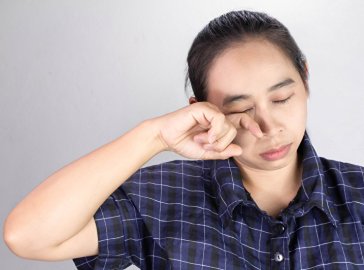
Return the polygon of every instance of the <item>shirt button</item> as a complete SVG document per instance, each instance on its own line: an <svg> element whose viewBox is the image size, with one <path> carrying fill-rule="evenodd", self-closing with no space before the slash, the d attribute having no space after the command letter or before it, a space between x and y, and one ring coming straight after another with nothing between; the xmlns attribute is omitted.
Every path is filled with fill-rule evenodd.
<svg viewBox="0 0 364 270"><path fill-rule="evenodd" d="M274 231L275 235L279 235L283 233L285 233L283 232L287 229L286 228L283 224L279 224L275 226Z"/></svg>
<svg viewBox="0 0 364 270"><path fill-rule="evenodd" d="M277 262L279 262L283 261L284 258L282 254L278 252L276 252L274 256L274 260Z"/></svg>

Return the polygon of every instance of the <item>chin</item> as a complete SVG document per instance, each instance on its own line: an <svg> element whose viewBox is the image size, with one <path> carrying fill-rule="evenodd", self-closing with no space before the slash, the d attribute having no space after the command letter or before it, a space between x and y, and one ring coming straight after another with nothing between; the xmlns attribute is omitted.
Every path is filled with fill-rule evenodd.
<svg viewBox="0 0 364 270"><path fill-rule="evenodd" d="M277 170L281 169L285 167L290 163L286 160L278 160L274 161L267 161L259 165L260 169L270 171Z"/></svg>

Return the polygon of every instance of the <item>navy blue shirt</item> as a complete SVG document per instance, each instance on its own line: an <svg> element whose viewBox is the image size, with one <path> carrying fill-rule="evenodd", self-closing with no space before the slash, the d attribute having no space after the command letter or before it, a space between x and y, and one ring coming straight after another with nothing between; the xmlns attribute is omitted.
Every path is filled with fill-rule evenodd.
<svg viewBox="0 0 364 270"><path fill-rule="evenodd" d="M75 264L79 270L98 269L123 269L132 263L142 269L328 269L364 269L364 167L318 157L306 132L298 150L303 162L302 184L296 196L277 218L273 218L259 208L244 187L240 171L232 158L224 160L177 160L139 169L104 202L95 214L99 243L99 255L74 259Z"/></svg>

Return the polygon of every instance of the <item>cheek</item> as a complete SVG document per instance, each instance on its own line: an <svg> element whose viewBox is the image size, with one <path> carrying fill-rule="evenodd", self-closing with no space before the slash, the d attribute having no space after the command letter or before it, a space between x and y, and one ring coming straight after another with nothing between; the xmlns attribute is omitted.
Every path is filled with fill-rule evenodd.
<svg viewBox="0 0 364 270"><path fill-rule="evenodd" d="M288 123L290 127L299 127L306 126L307 114L307 103L303 102L298 102L294 107L290 109L290 112L286 114L287 119L288 119L287 123Z"/></svg>
<svg viewBox="0 0 364 270"><path fill-rule="evenodd" d="M306 126L307 110L307 100L301 95L299 95L293 99L292 102L286 105L282 105L283 107L278 110L273 111L276 113L274 116L275 123L282 126L284 129L289 130L295 131L299 127Z"/></svg>
<svg viewBox="0 0 364 270"><path fill-rule="evenodd" d="M284 129L291 130L295 130L296 128L306 124L306 113L304 109L305 108L297 108L296 106L295 110L291 110L282 116L283 121L282 122L283 127L284 125Z"/></svg>

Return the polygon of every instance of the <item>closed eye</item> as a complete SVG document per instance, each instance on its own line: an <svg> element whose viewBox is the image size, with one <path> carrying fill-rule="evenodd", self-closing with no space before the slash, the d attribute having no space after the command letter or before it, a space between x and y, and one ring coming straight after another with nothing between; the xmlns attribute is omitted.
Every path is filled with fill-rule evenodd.
<svg viewBox="0 0 364 270"><path fill-rule="evenodd" d="M285 99L281 100L276 100L272 102L275 104L284 104L288 102L294 94L292 94L292 95ZM225 115L228 115L240 113L248 113L253 110L254 110L254 107L247 109L243 111L233 112L228 113Z"/></svg>
<svg viewBox="0 0 364 270"><path fill-rule="evenodd" d="M226 114L226 115L237 114L243 113L247 113L254 109L255 108L250 108L243 111L233 112L231 112Z"/></svg>
<svg viewBox="0 0 364 270"><path fill-rule="evenodd" d="M273 103L279 104L283 104L289 101L292 96L291 96L287 98L286 99L273 101Z"/></svg>
<svg viewBox="0 0 364 270"><path fill-rule="evenodd" d="M248 108L250 109L247 109L241 112L243 113L247 113L252 110L254 109L252 108Z"/></svg>

